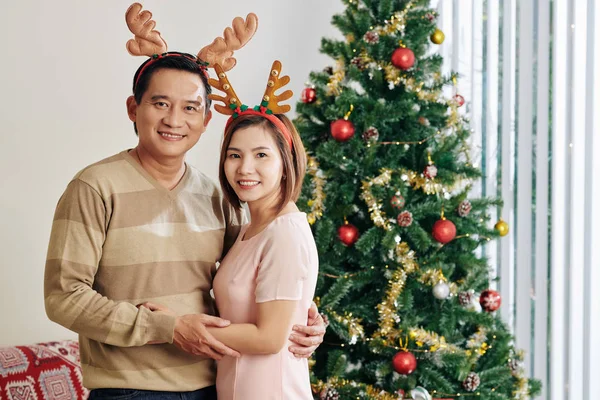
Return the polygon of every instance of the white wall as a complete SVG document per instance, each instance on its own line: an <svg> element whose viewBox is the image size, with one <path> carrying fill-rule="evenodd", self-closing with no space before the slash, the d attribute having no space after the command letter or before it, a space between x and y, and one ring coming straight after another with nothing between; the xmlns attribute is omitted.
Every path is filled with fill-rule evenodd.
<svg viewBox="0 0 600 400"><path fill-rule="evenodd" d="M125 99L130 93L133 74L145 58L129 56L124 45L131 36L123 18L130 1L27 0L0 3L0 36L3 40L0 70L0 183L0 345L12 345L74 337L72 333L47 320L43 304L43 276L46 250L53 213L58 199L71 177L80 169L91 163L135 145L136 139L125 111ZM147 0L141 3L152 12L170 49L194 53L223 31L235 16L255 12L259 18L258 32L250 43L238 53L238 66L229 74L238 94L248 104L259 103L271 63L276 58L282 60L284 73L291 76L295 104L311 70L319 70L334 62L318 52L321 36L340 37L339 32L330 24L331 16L343 9L341 1L304 0L300 1L280 0L176 1ZM188 161L215 178L218 152L225 117L217 115L195 149L190 152Z"/></svg>

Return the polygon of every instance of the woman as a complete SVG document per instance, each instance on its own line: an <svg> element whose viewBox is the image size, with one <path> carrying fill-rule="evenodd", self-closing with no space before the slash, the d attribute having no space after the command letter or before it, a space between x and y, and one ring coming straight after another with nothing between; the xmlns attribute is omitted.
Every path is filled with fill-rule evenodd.
<svg viewBox="0 0 600 400"><path fill-rule="evenodd" d="M221 264L214 281L214 293L221 317L231 321L231 325L225 328L208 329L216 339L241 353L241 358L225 357L218 363L217 390L219 400L297 400L312 399L307 360L296 358L286 350L292 325L304 323L314 294L318 270L318 257L315 243L305 214L299 211L295 203L300 191L306 167L306 155L298 133L288 118L282 115L247 115L241 114L226 127L220 162L219 178L225 196L235 207L241 207L242 202L247 203L252 222L243 227L235 243Z"/></svg>

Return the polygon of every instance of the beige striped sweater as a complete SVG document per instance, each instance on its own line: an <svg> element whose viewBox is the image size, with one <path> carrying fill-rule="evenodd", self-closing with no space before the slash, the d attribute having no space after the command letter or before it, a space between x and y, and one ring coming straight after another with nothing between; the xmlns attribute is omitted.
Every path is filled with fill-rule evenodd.
<svg viewBox="0 0 600 400"><path fill-rule="evenodd" d="M233 210L226 202L215 184L204 175L189 165L179 184L171 191L163 187L140 166L126 150L118 154L87 167L75 176L58 202L52 228L46 263L44 292L46 310L50 319L79 334L84 387L91 388L123 388L190 392L216 383L213 360L187 354L171 344L149 345L150 341L172 342L175 319L171 317L136 308L136 304L149 301L167 305L179 314L194 313L215 313L210 293L216 263L235 239L243 222L241 212Z"/></svg>

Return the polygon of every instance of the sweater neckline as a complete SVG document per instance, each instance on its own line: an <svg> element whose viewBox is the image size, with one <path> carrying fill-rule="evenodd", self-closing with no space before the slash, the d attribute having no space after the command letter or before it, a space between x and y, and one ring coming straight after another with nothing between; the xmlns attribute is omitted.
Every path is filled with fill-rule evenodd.
<svg viewBox="0 0 600 400"><path fill-rule="evenodd" d="M122 157L140 174L151 184L158 190L166 195L172 199L176 198L178 194L186 185L190 175L191 174L190 167L185 161L185 170L183 176L174 188L170 190L162 185L144 169L140 163L129 153L133 149L128 149L121 152Z"/></svg>

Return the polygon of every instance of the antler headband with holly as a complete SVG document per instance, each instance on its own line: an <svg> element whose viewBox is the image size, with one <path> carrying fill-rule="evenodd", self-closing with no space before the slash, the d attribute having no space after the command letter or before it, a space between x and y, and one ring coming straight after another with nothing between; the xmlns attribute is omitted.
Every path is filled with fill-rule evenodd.
<svg viewBox="0 0 600 400"><path fill-rule="evenodd" d="M129 40L126 46L129 53L135 56L146 56L151 57L138 73L138 80L148 66L156 59L172 56L186 57L197 63L202 71L207 75L207 67L214 68L217 64L227 72L236 65L236 60L233 56L233 52L242 48L253 36L257 30L258 22L257 16L252 13L248 14L245 20L237 16L232 23L233 29L229 27L224 30L224 38L218 37L209 45L201 49L195 58L179 53L167 53L167 44L158 31L154 30L156 23L152 18L152 13L147 10L142 11L142 5L138 3L133 3L126 12L125 18L129 30L134 34L134 38Z"/></svg>
<svg viewBox="0 0 600 400"><path fill-rule="evenodd" d="M291 134L286 126L275 114L282 114L290 111L291 107L288 105L282 105L278 103L284 101L292 97L294 92L287 90L278 95L275 92L289 83L290 79L289 76L280 76L282 66L280 61L275 60L271 68L266 89L260 104L251 109L241 102L228 79L224 69L218 63L214 66L219 80L210 79L209 84L213 87L223 92L226 96L222 96L215 94L210 94L209 99L222 102L224 104L215 104L215 109L222 114L231 116L227 122L226 129L239 115L256 115L264 117L274 124L282 133L285 137L291 149L292 147L292 138Z"/></svg>

